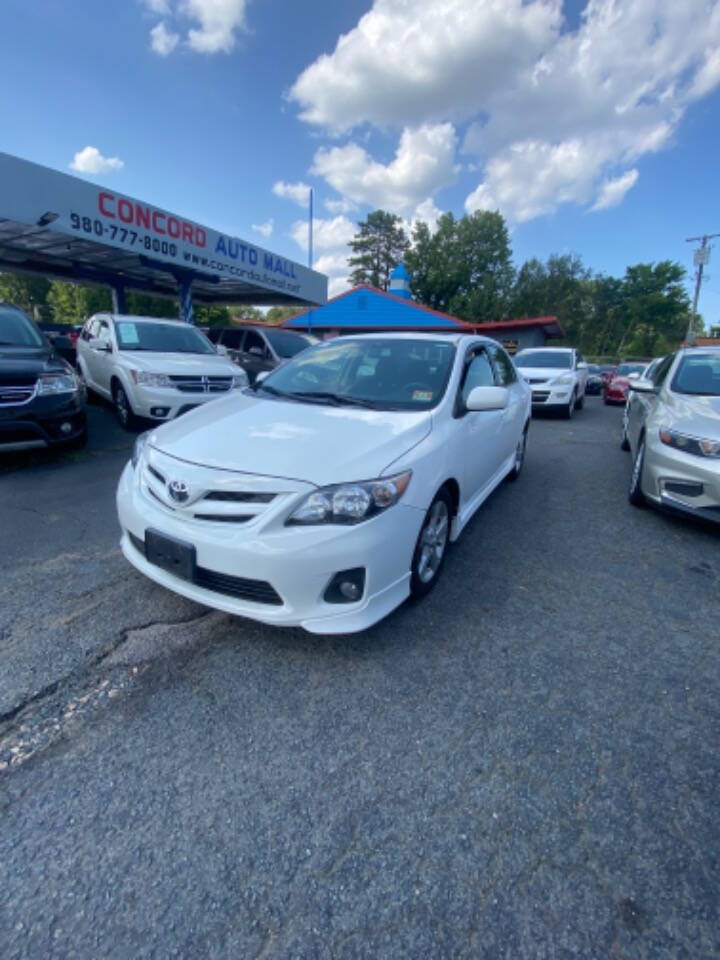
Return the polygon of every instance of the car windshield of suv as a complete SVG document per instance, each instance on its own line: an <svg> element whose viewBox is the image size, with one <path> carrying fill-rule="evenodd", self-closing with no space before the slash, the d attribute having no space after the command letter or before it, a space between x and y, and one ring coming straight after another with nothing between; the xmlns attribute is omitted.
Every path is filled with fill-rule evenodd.
<svg viewBox="0 0 720 960"><path fill-rule="evenodd" d="M20 310L9 307L0 306L0 347L32 347L37 348L45 346L41 335L27 317Z"/></svg>
<svg viewBox="0 0 720 960"><path fill-rule="evenodd" d="M555 351L551 352L529 351L531 352L522 352L515 357L515 366L523 368L536 368L569 369L572 367L572 354L568 352Z"/></svg>
<svg viewBox="0 0 720 960"><path fill-rule="evenodd" d="M627 376L632 373L637 373L642 374L646 367L646 364L641 364L623 363L618 366L615 372L615 375L620 377Z"/></svg>
<svg viewBox="0 0 720 960"><path fill-rule="evenodd" d="M306 349L310 346L310 341L301 335L292 333L286 331L270 330L266 330L265 334L275 352L283 359L288 359Z"/></svg>
<svg viewBox="0 0 720 960"><path fill-rule="evenodd" d="M125 351L145 351L171 353L214 354L216 351L206 337L194 328L182 323L172 324L168 323L134 322L130 320L119 320L114 322L119 349Z"/></svg>
<svg viewBox="0 0 720 960"><path fill-rule="evenodd" d="M720 396L720 350L716 353L709 353L683 357L674 378L671 389L675 392L688 395L709 396Z"/></svg>
<svg viewBox="0 0 720 960"><path fill-rule="evenodd" d="M366 407L383 410L423 411L436 406L444 395L452 367L455 351L453 343L436 340L394 339L347 339L314 346L276 370L262 382L259 390L272 396L287 397L305 402Z"/></svg>

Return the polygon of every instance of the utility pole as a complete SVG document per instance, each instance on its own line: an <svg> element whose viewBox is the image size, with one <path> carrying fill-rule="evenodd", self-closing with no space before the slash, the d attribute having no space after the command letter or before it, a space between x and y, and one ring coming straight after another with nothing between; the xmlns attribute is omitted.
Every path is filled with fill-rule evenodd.
<svg viewBox="0 0 720 960"><path fill-rule="evenodd" d="M708 263L710 251L708 247L708 240L720 236L720 232L715 234L705 235L691 238L687 238L686 242L700 242L700 247L694 251L694 263L697 269L696 276L696 283L692 308L688 329L686 336L686 344L689 346L694 346L696 342L695 321L700 290L704 266Z"/></svg>
<svg viewBox="0 0 720 960"><path fill-rule="evenodd" d="M308 230L308 267L312 270L313 262L313 188L310 186L309 195L309 207ZM308 312L308 324L307 331L309 335L312 330L312 307Z"/></svg>

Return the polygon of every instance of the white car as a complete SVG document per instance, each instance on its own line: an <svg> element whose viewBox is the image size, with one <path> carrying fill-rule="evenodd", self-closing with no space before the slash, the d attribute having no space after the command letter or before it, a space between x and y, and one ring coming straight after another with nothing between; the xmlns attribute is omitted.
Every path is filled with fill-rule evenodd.
<svg viewBox="0 0 720 960"><path fill-rule="evenodd" d="M588 376L588 366L578 351L573 348L531 348L520 351L514 357L515 364L521 374L531 386L533 406L538 409L545 408L559 409L568 418L583 407Z"/></svg>
<svg viewBox="0 0 720 960"><path fill-rule="evenodd" d="M455 540L476 510L506 476L516 477L523 465L530 412L530 390L503 349L491 339L464 335L382 334L340 338L308 349L268 375L261 384L142 435L120 479L117 502L124 556L142 573L166 587L203 604L271 624L303 627L315 633L349 633L370 627L411 595L424 596L438 580L449 541Z"/></svg>
<svg viewBox="0 0 720 960"><path fill-rule="evenodd" d="M78 371L87 388L112 401L121 424L129 430L139 417L159 421L170 420L233 389L248 386L248 376L228 358L220 356L207 338L195 328L179 321L124 315L96 314L87 321L77 342Z"/></svg>
<svg viewBox="0 0 720 960"><path fill-rule="evenodd" d="M629 382L633 400L629 408L627 435L633 459L629 498L632 504L640 506L647 502L720 524L720 348L688 348L666 357L652 370L651 379L643 377Z"/></svg>

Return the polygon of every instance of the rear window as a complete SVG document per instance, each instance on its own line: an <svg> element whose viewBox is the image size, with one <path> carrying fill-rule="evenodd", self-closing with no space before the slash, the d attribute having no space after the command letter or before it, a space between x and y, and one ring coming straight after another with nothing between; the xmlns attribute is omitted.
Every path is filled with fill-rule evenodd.
<svg viewBox="0 0 720 960"><path fill-rule="evenodd" d="M26 315L21 310L12 307L0 306L0 346L21 347L41 347L45 344L42 336Z"/></svg>

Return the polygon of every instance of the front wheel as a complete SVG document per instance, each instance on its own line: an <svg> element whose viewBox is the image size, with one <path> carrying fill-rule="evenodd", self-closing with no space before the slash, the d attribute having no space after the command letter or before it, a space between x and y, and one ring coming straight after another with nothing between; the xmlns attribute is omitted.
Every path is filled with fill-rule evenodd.
<svg viewBox="0 0 720 960"><path fill-rule="evenodd" d="M444 488L438 492L427 513L412 557L410 592L413 599L418 599L428 594L439 578L444 562L449 540L452 505L448 492Z"/></svg>
<svg viewBox="0 0 720 960"><path fill-rule="evenodd" d="M576 404L576 409L578 410L582 410L584 406L584 404L585 394L583 393L582 395L578 397Z"/></svg>
<svg viewBox="0 0 720 960"><path fill-rule="evenodd" d="M517 479L523 467L526 451L528 427L526 426L516 447L515 456L513 466L507 476L509 480L513 481Z"/></svg>
<svg viewBox="0 0 720 960"><path fill-rule="evenodd" d="M125 391L121 384L116 383L113 392L113 397L116 414L121 425L124 429L130 431L135 427L137 421Z"/></svg>
<svg viewBox="0 0 720 960"><path fill-rule="evenodd" d="M640 440L633 465L630 487L628 495L631 504L639 507L644 505L646 501L642 489L642 477L644 465L645 449L645 440L643 436Z"/></svg>
<svg viewBox="0 0 720 960"><path fill-rule="evenodd" d="M620 448L626 452L630 450L630 445L628 437L628 413L627 408L624 411L623 415L622 434Z"/></svg>
<svg viewBox="0 0 720 960"><path fill-rule="evenodd" d="M572 419L575 411L576 403L576 396L575 392L573 392L569 401L568 405L565 409L564 414L566 419Z"/></svg>

